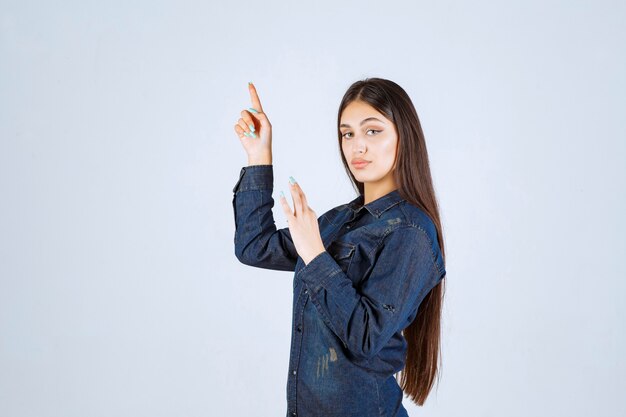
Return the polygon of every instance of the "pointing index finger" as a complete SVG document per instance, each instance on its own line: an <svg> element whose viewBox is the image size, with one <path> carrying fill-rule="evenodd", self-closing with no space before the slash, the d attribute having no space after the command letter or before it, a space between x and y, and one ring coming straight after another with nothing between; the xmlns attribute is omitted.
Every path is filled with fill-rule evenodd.
<svg viewBox="0 0 626 417"><path fill-rule="evenodd" d="M249 89L250 95L253 108L254 108L260 112L262 112L263 111L261 103L255 87L250 81L248 85Z"/></svg>

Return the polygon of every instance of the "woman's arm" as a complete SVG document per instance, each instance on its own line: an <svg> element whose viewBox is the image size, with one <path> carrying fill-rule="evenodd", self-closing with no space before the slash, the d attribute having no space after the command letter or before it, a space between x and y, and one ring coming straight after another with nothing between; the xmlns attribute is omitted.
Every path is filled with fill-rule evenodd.
<svg viewBox="0 0 626 417"><path fill-rule="evenodd" d="M233 189L233 205L235 224L234 242L235 246L235 254L238 260L247 265L261 268L288 271L294 271L298 256L288 228L276 229L272 211L274 203L272 196L273 186L273 164L263 164L261 165L250 165L241 168L239 179Z"/></svg>
<svg viewBox="0 0 626 417"><path fill-rule="evenodd" d="M298 256L288 228L276 230L272 212L274 201L272 197L273 183L272 148L272 126L263 109L255 86L249 82L248 87L253 107L241 111L241 116L234 128L248 156L248 166L242 167L239 178L233 189L233 206L235 222L235 231L234 240L236 257L244 264L268 269L294 271Z"/></svg>
<svg viewBox="0 0 626 417"><path fill-rule="evenodd" d="M311 299L326 324L342 341L345 347L355 356L367 359L376 355L398 330L407 326L414 317L422 300L445 274L445 270L440 271L435 261L431 241L423 229L411 225L401 227L392 231L384 237L378 248L380 250L370 275L363 282L359 289L354 288L352 280L347 276L328 252L323 252L312 260L297 273L308 288Z"/></svg>

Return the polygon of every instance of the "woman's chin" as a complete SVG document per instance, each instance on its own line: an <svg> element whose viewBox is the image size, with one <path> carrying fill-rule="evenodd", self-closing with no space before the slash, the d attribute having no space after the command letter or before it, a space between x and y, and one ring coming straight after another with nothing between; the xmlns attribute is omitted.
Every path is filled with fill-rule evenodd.
<svg viewBox="0 0 626 417"><path fill-rule="evenodd" d="M371 180L372 179L368 176L361 173L355 173L354 176L357 181L363 183L370 182Z"/></svg>

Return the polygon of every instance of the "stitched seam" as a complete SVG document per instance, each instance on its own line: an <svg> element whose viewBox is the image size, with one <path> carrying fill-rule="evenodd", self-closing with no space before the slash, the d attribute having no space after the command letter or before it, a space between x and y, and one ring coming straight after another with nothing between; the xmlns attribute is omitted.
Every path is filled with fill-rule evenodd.
<svg viewBox="0 0 626 417"><path fill-rule="evenodd" d="M437 264L435 255L432 249L433 242L430 238L427 232L421 226L417 225L416 227L423 232L423 233L430 244L430 250L431 258L435 267L437 270L439 275L441 275L441 271L439 268L438 264Z"/></svg>
<svg viewBox="0 0 626 417"><path fill-rule="evenodd" d="M260 211L262 210L257 209L257 217L258 231L260 237L262 230ZM260 199L260 203L255 207L260 207L260 205L262 202L262 191L258 189L258 193L257 193Z"/></svg>
<svg viewBox="0 0 626 417"><path fill-rule="evenodd" d="M382 216L383 213L396 205L397 205L403 202L403 200L400 200L393 203L389 206L380 211L380 215L378 217Z"/></svg>

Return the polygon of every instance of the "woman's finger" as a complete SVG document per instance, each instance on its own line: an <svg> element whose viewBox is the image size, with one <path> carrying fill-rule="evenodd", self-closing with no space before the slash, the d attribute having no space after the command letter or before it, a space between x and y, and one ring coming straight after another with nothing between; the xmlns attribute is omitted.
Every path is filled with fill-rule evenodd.
<svg viewBox="0 0 626 417"><path fill-rule="evenodd" d="M305 195L302 189L298 183L295 184L296 190L297 190L301 200L303 209L304 208L308 208L308 203Z"/></svg>
<svg viewBox="0 0 626 417"><path fill-rule="evenodd" d="M249 134L255 132L256 132L256 124L254 118L252 117L250 112L246 110L242 110L241 113L242 118L246 124L246 125L249 129L248 132Z"/></svg>
<svg viewBox="0 0 626 417"><path fill-rule="evenodd" d="M241 118L238 121L238 125L246 135L246 136L250 137L254 137L253 136L249 127L247 123Z"/></svg>
<svg viewBox="0 0 626 417"><path fill-rule="evenodd" d="M293 216L293 213L287 201L286 197L283 195L281 190L281 196L279 197L279 201L288 220Z"/></svg>
<svg viewBox="0 0 626 417"><path fill-rule="evenodd" d="M250 95L251 97L252 107L259 112L263 112L262 106L255 86L251 83L248 84L249 88Z"/></svg>
<svg viewBox="0 0 626 417"><path fill-rule="evenodd" d="M294 215L295 217L299 217L303 212L303 208L302 203L299 192L298 191L296 187L297 183L292 185L290 181L289 185L292 196L294 208Z"/></svg>
<svg viewBox="0 0 626 417"><path fill-rule="evenodd" d="M246 138L246 135L244 135L244 131L242 127L238 124L237 123L234 127L235 131L239 137L240 139Z"/></svg>

